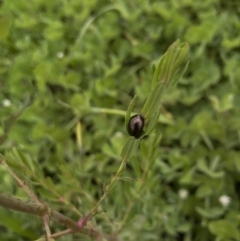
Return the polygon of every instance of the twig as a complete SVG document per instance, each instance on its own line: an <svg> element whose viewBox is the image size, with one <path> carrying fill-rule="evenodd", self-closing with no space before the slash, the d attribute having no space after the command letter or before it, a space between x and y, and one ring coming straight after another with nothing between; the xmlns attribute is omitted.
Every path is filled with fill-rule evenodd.
<svg viewBox="0 0 240 241"><path fill-rule="evenodd" d="M37 204L42 204L38 199L37 197L28 187L13 171L4 160L0 160L0 164L2 164L5 168L13 177L17 182L19 186L23 188L24 190L33 201ZM50 213L46 212L41 217L44 224L45 229L46 233L46 241L49 241L49 237L51 236L51 233L49 225L49 214Z"/></svg>
<svg viewBox="0 0 240 241"><path fill-rule="evenodd" d="M43 221L46 233L46 241L50 241L51 231L49 225L49 220L50 222L49 215L50 214L44 214L46 215L42 216L42 221Z"/></svg>
<svg viewBox="0 0 240 241"><path fill-rule="evenodd" d="M21 186L24 190L33 201L38 204L42 204L41 203L38 199L27 186L12 170L4 160L0 160L0 164L2 164L5 168L13 177L17 182L20 188Z"/></svg>
<svg viewBox="0 0 240 241"><path fill-rule="evenodd" d="M4 160L0 160L0 164L2 164L6 169L14 178L18 183L19 186L23 188L28 195L35 201L35 203L29 202L28 203L13 197L5 195L0 193L0 206L10 209L31 214L39 216L42 218L46 229L47 241L51 237L50 228L48 231L49 223L50 219L56 222L64 225L69 228L67 232L65 230L61 235L63 235L65 231L66 233L72 233L79 232L97 238L101 237L101 233L96 230L92 227L79 227L78 223L60 213L56 211L51 210L46 204L41 203L35 195L31 191L26 185L12 170L7 164Z"/></svg>
<svg viewBox="0 0 240 241"><path fill-rule="evenodd" d="M68 230L61 231L51 235L51 238L57 238L63 236L67 234L70 234L74 232L70 229L66 229Z"/></svg>
<svg viewBox="0 0 240 241"><path fill-rule="evenodd" d="M39 204L34 203L30 202L25 202L19 199L3 194L0 193L0 206L1 206L5 208L14 210L30 214L39 216L41 217L47 214L48 216L50 213L50 219L66 226L74 232L80 232L85 233L89 231L90 230L80 230L80 229L77 223L71 219L56 211L52 210L47 207L47 205L41 203Z"/></svg>

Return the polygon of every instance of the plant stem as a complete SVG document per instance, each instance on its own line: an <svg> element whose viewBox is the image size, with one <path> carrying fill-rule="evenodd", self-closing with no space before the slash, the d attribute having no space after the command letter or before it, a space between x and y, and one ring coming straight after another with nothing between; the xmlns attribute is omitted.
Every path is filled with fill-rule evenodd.
<svg viewBox="0 0 240 241"><path fill-rule="evenodd" d="M79 230L79 228L76 222L72 220L58 212L51 210L47 205L39 203L39 204L29 202L25 202L21 200L4 194L0 194L0 206L10 209L18 211L35 215L42 217L44 214L50 215L50 218L55 221L63 224L73 230Z"/></svg>
<svg viewBox="0 0 240 241"><path fill-rule="evenodd" d="M125 163L126 165L125 159L123 159L121 164L117 172L111 180L109 184L107 186L105 190L103 195L102 196L90 211L88 215L86 217L90 220L97 212L97 210L100 205L109 193L112 188L120 176L123 172L125 168Z"/></svg>

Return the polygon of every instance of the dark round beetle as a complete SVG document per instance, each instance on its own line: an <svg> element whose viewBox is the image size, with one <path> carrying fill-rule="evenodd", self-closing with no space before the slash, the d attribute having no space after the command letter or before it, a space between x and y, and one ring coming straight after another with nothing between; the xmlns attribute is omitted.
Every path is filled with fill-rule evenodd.
<svg viewBox="0 0 240 241"><path fill-rule="evenodd" d="M128 124L128 132L130 136L134 136L137 139L139 139L141 136L143 132L144 125L144 121L145 121L143 116L139 114L135 114L137 115L132 116L129 121Z"/></svg>

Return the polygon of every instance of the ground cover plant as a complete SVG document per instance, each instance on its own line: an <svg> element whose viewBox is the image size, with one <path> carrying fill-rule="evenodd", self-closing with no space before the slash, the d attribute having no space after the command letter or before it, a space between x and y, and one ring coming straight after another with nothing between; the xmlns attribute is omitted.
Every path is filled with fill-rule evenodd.
<svg viewBox="0 0 240 241"><path fill-rule="evenodd" d="M0 19L0 46L1 50L0 67L1 74L0 87L0 143L1 163L0 167L1 187L1 203L5 202L5 208L0 208L1 240L37 240L44 234L46 229L40 217L7 209L6 204L18 199L28 206L33 203L34 197L28 197L28 192L57 212L50 215L58 220L49 224L52 233L57 233L68 228L67 223L60 225L61 215L77 222L68 225L82 225L85 232L59 236L58 240L161 240L194 241L217 240L239 240L239 176L240 166L239 143L240 127L239 88L240 4L236 1L211 0L197 1L190 0L174 1L79 1L75 0L63 1L21 1L14 0L1 2ZM164 52L178 39L189 44L190 50L186 60L190 60L187 70L178 83L161 95L161 112L158 124L149 134L144 130L145 138L136 140L128 135L126 127L131 114L143 111L151 120L153 111L147 112L150 107L142 109L151 92L154 69ZM131 154L137 141L141 144L135 151L135 155L122 171L121 176L98 208L93 212L95 216L90 220L85 219L107 190L110 181L114 178L123 158ZM128 139L133 149L122 149ZM135 103L132 110L130 104L133 98ZM20 178L17 182L13 177ZM45 210L43 205L40 213ZM149 127L149 121L144 128Z"/></svg>

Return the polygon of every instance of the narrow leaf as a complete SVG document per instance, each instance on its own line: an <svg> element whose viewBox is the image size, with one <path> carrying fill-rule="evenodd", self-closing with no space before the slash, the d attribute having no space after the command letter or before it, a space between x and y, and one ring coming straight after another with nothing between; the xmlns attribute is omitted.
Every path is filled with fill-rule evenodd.
<svg viewBox="0 0 240 241"><path fill-rule="evenodd" d="M155 66L155 70L152 81L152 89L151 87L152 91L158 82L159 77L160 73L161 69L162 71L163 59L164 61L164 56L162 56L157 66L157 69Z"/></svg>
<svg viewBox="0 0 240 241"><path fill-rule="evenodd" d="M185 73L189 65L190 61L188 61L185 66L183 70L176 76L174 78L171 82L172 83L168 86L168 90L170 90L175 87L176 87L177 84L180 79L181 81L181 79Z"/></svg>
<svg viewBox="0 0 240 241"><path fill-rule="evenodd" d="M159 110L158 110L150 121L146 131L146 134L144 135L149 135L155 128L158 122L158 121L160 114L161 107L159 107Z"/></svg>
<svg viewBox="0 0 240 241"><path fill-rule="evenodd" d="M169 47L165 55L164 60L164 64L165 68L163 74L159 76L159 80L162 81L164 81L164 83L168 84L173 73L172 68L173 70L174 65L175 57L176 59L177 49L181 41L177 40Z"/></svg>
<svg viewBox="0 0 240 241"><path fill-rule="evenodd" d="M141 112L143 116L147 119L151 119L154 115L159 109L160 104L162 96L162 94L165 89L165 85L162 83L158 83L158 84L151 92L146 102L145 103Z"/></svg>
<svg viewBox="0 0 240 241"><path fill-rule="evenodd" d="M130 159L134 154L139 145L140 141L140 139L135 139L135 138L131 136L132 137L129 137L122 150L121 156L123 160L127 161L130 160Z"/></svg>
<svg viewBox="0 0 240 241"><path fill-rule="evenodd" d="M127 131L128 128L128 123L130 119L131 114L136 101L137 96L135 95L130 104L127 110L127 112L125 118L125 127Z"/></svg>
<svg viewBox="0 0 240 241"><path fill-rule="evenodd" d="M186 57L188 53L189 49L189 47L188 43L183 43L179 46L178 51L178 55L177 53L176 58L174 64L174 70L173 68L174 72L182 63Z"/></svg>

